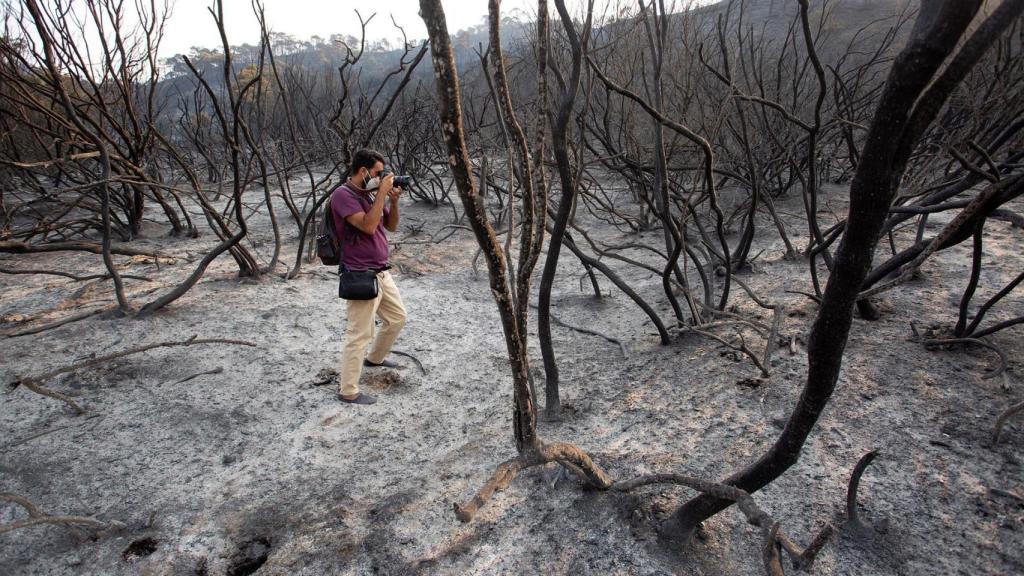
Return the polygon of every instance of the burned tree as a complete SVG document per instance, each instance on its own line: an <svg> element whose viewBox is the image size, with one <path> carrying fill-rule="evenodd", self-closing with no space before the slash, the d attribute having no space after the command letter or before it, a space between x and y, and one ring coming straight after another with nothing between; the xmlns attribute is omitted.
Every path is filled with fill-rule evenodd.
<svg viewBox="0 0 1024 576"><path fill-rule="evenodd" d="M852 311L871 265L872 257L902 175L916 143L943 108L956 86L1024 9L1024 1L1005 2L970 33L958 48L982 3L934 0L924 3L909 42L894 63L870 127L850 189L851 206L846 226L808 343L808 373L805 388L780 437L758 461L724 481L751 493L767 485L798 461L802 447L835 389L846 343L852 324ZM674 542L687 539L701 522L732 504L726 500L704 493L682 505L662 527L662 534Z"/></svg>
<svg viewBox="0 0 1024 576"><path fill-rule="evenodd" d="M611 484L606 474L592 462L589 456L574 445L561 443L545 444L537 433L537 409L529 384L529 367L526 345L525 310L517 311L512 295L506 260L470 172L470 164L463 131L462 108L458 77L443 11L438 0L421 0L420 11L429 33L440 108L439 112L453 176L475 236L484 253L489 273L491 291L499 310L513 377L513 430L519 456L503 463L476 496L466 504L456 506L457 514L462 521L469 521L495 491L508 485L522 469L553 461L565 462L574 468L593 485L603 487ZM521 241L528 246L543 237L534 228L544 223L534 215L530 220L532 228L523 227ZM517 281L521 294L527 298L531 268L520 263ZM519 161L521 183L531 188L529 158L521 155ZM494 0L490 3L492 36L497 39L499 1ZM523 203L533 210L543 209L533 197ZM540 0L540 13L546 14L546 1ZM525 138L519 141L519 153L523 154Z"/></svg>

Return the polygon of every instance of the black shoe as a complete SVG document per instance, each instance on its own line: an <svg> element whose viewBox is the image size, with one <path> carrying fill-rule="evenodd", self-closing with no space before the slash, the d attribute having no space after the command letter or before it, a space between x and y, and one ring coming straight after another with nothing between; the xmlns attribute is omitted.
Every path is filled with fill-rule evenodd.
<svg viewBox="0 0 1024 576"><path fill-rule="evenodd" d="M363 366L373 367L397 368L398 364L394 362L390 361L386 359L379 363L374 363L368 360L369 359L364 359Z"/></svg>
<svg viewBox="0 0 1024 576"><path fill-rule="evenodd" d="M351 399L347 399L339 395L339 398L342 402L354 404L369 405L375 404L377 401L376 397L363 393L359 393L355 398Z"/></svg>

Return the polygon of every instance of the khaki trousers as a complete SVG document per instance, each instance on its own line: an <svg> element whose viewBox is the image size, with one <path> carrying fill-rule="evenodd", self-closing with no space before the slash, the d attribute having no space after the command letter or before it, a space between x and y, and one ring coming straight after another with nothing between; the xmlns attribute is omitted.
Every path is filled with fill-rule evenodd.
<svg viewBox="0 0 1024 576"><path fill-rule="evenodd" d="M343 347L340 386L340 394L348 396L358 394L364 357L371 362L380 363L385 359L406 321L406 312L398 289L389 271L384 271L377 274L379 289L377 298L372 300L347 300L347 318L346 339ZM381 327L374 340L375 325L374 316L381 320ZM374 345L367 356L366 351L372 339Z"/></svg>

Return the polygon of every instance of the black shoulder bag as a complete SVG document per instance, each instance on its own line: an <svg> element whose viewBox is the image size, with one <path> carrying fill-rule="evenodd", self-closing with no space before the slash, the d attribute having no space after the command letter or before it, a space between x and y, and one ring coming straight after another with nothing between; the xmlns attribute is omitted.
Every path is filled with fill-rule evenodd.
<svg viewBox="0 0 1024 576"><path fill-rule="evenodd" d="M346 266L342 265L339 270L339 297L348 300L371 300L377 298L379 289L377 275L377 271L373 270L358 271L350 270Z"/></svg>

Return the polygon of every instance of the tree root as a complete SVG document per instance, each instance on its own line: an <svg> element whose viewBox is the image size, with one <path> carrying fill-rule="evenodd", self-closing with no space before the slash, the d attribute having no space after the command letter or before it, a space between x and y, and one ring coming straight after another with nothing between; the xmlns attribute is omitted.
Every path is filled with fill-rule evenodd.
<svg viewBox="0 0 1024 576"><path fill-rule="evenodd" d="M611 478L591 460L587 454L574 445L566 443L555 443L548 445L542 445L536 448L529 448L515 458L506 461L499 465L491 477L470 501L464 504L454 504L455 513L459 520L465 523L471 521L480 508L488 501L495 492L505 489L521 471L534 466L538 466L553 462L558 462L578 475L585 482L594 488L607 489L613 484Z"/></svg>
<svg viewBox="0 0 1024 576"><path fill-rule="evenodd" d="M19 505L27 511L29 518L16 521L6 524L0 525L0 534L23 528L39 525L64 525L69 526L76 525L89 527L98 536L105 532L121 528L125 525L117 521L103 522L94 518L79 516L53 516L44 514L29 500L20 496L9 493L0 493L0 501L11 502Z"/></svg>
<svg viewBox="0 0 1024 576"><path fill-rule="evenodd" d="M807 547L802 549L797 544L778 528L778 524L767 513L760 509L750 494L730 485L706 481L698 478L672 473L643 476L626 481L614 483L609 489L613 491L626 491L653 484L670 484L681 485L697 491L735 502L750 524L761 528L764 539L764 562L769 575L783 574L777 548L778 544L785 550L799 569L810 569L817 556L835 530L831 524L826 524L818 533Z"/></svg>
<svg viewBox="0 0 1024 576"><path fill-rule="evenodd" d="M762 551L762 558L769 576L784 576L784 571L782 567L780 549L777 538L779 529L779 523L774 522L768 532L768 534L764 541Z"/></svg>
<svg viewBox="0 0 1024 576"><path fill-rule="evenodd" d="M802 548L778 528L778 523L759 507L749 493L730 485L710 482L694 477L673 473L647 475L616 483L581 450L572 444L556 443L529 450L499 465L492 476L470 501L464 504L454 504L455 514L461 522L469 522L495 492L506 488L522 470L552 462L558 462L575 473L590 487L605 491L624 492L649 485L660 484L680 485L735 502L750 524L760 528L764 539L763 560L769 576L783 575L779 549L784 549L791 558L797 568L803 570L810 569L817 555L828 541L834 531L832 524L826 524L816 535L806 548Z"/></svg>
<svg viewBox="0 0 1024 576"><path fill-rule="evenodd" d="M864 525L859 518L856 507L857 493L861 477L868 466L879 454L878 449L870 451L862 456L853 469L848 485L846 507L847 517L849 521L858 526L864 527Z"/></svg>
<svg viewBox="0 0 1024 576"><path fill-rule="evenodd" d="M613 483L612 478L596 465L586 453L574 445L567 443L553 443L545 446L541 449L543 458L547 461L556 461L575 473L589 486L600 489L608 489Z"/></svg>
<svg viewBox="0 0 1024 576"><path fill-rule="evenodd" d="M993 447L999 442L1003 426L1008 419L1021 412L1024 411L1024 401L1011 406L999 415L993 428Z"/></svg>
<svg viewBox="0 0 1024 576"><path fill-rule="evenodd" d="M491 497L495 491L504 490L522 469L541 464L541 462L528 456L524 455L506 461L500 464L492 476L469 502L461 505L457 503L453 504L454 511L458 519L464 523L470 522L478 511Z"/></svg>

